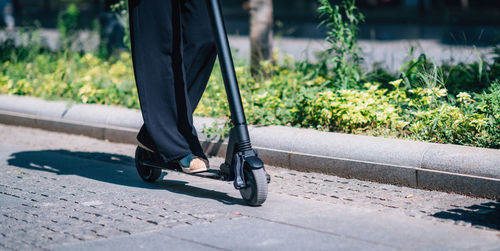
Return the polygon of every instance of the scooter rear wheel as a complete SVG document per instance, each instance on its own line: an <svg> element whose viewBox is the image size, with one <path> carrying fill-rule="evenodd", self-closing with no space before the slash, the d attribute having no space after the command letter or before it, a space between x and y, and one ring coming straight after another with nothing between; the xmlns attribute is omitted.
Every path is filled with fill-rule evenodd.
<svg viewBox="0 0 500 251"><path fill-rule="evenodd" d="M162 171L160 168L150 167L152 166L147 166L142 163L145 161L149 161L153 160L153 153L150 152L140 147L137 147L135 154L135 160L136 168L140 177L145 181L148 182L155 182L161 175Z"/></svg>
<svg viewBox="0 0 500 251"><path fill-rule="evenodd" d="M265 171L263 168L257 169L252 169L248 167L244 167L244 174L246 186L245 188L240 189L240 193L243 199L248 205L253 206L259 206L264 203L267 197L267 192L268 194L267 187L268 185Z"/></svg>

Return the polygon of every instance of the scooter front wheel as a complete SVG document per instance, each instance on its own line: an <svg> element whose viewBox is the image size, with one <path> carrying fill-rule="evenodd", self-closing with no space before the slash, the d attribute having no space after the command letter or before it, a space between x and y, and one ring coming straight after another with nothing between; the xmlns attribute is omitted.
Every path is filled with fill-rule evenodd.
<svg viewBox="0 0 500 251"><path fill-rule="evenodd" d="M267 187L268 185L266 175L264 168L254 169L249 167L245 167L243 172L245 179L245 184L246 184L245 188L240 189L240 193L243 199L248 205L253 206L259 206L264 203L267 197L267 192L268 194Z"/></svg>
<svg viewBox="0 0 500 251"><path fill-rule="evenodd" d="M136 168L140 177L145 181L148 182L155 182L161 175L162 171L160 168L150 167L152 166L147 166L143 164L146 161L152 161L153 159L153 153L150 152L140 147L137 147L135 154L135 162Z"/></svg>

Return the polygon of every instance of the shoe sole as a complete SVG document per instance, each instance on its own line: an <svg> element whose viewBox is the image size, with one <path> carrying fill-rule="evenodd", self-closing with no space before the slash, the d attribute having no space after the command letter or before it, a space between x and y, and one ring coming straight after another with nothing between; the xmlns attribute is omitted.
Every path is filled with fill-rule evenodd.
<svg viewBox="0 0 500 251"><path fill-rule="evenodd" d="M192 174L196 173L207 172L208 170L208 168L195 170L191 170L188 168L182 168L181 166L182 171L185 173Z"/></svg>
<svg viewBox="0 0 500 251"><path fill-rule="evenodd" d="M205 160L201 158L197 157L191 161L191 164L189 168L185 168L181 166L183 172L191 174L196 173L204 172L208 171L208 165L209 167L208 161ZM194 167L199 167L193 170L192 168ZM196 163L193 164L194 161L196 161ZM202 163L198 162L201 161Z"/></svg>

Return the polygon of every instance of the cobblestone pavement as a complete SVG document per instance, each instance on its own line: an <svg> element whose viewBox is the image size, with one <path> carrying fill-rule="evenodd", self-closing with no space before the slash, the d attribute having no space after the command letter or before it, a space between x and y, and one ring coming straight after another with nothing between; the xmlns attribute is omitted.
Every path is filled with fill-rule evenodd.
<svg viewBox="0 0 500 251"><path fill-rule="evenodd" d="M230 183L211 180L170 172L154 184L143 183L136 173L133 161L134 145L112 143L84 137L0 124L0 250L19 250L34 249L47 250L117 248L124 244L124 249L162 247L161 243L169 243L173 249L195 248L214 249L246 249L251 247L274 248L287 244L293 249L309 248L322 249L338 248L387 249L464 249L475 248L500 249L500 203L491 200L349 179L314 173L305 173L274 167L266 167L272 177L268 201L260 208L246 207ZM236 244L227 237L240 227L246 232L256 231L252 236ZM213 157L210 164L215 168L223 160ZM201 233L215 236L212 241L200 237ZM126 244L133 239L139 243Z"/></svg>

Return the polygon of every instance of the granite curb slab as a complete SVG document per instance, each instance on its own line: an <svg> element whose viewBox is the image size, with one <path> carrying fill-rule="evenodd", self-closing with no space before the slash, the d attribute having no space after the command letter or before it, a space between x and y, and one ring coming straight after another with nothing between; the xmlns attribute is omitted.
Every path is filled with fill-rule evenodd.
<svg viewBox="0 0 500 251"><path fill-rule="evenodd" d="M250 126L249 130L254 148L258 150L261 157L266 164L284 167L296 170L326 173L348 178L353 178L414 187L454 192L496 199L500 198L500 150L455 145L430 143L396 139L316 131L316 130L278 126ZM125 108L92 104L74 104L58 101L47 101L31 97L0 95L0 123L26 126L89 136L110 141L136 144L135 136L142 123L141 111ZM194 123L207 154L224 157L227 146L227 140L209 139L200 131L206 126L210 127L216 123L223 124L223 120L195 117Z"/></svg>

